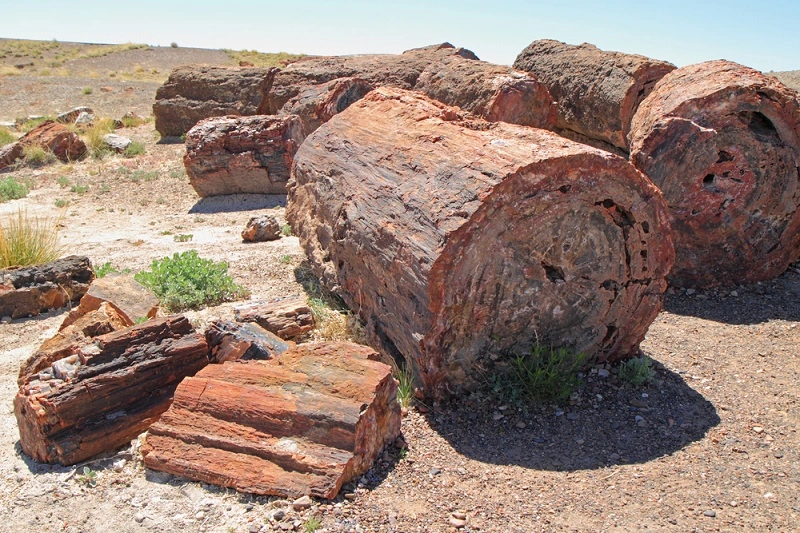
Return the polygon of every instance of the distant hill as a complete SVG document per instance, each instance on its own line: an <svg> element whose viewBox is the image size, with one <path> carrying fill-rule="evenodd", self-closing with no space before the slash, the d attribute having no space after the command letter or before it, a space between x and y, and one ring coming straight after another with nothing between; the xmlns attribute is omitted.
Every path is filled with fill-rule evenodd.
<svg viewBox="0 0 800 533"><path fill-rule="evenodd" d="M799 92L800 92L800 70L793 70L795 71L769 72L767 74L771 75L775 77L787 86Z"/></svg>

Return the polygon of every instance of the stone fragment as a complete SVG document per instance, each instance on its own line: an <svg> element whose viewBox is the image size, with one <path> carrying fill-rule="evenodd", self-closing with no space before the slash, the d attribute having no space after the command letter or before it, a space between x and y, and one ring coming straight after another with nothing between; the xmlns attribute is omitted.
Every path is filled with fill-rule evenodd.
<svg viewBox="0 0 800 533"><path fill-rule="evenodd" d="M354 102L362 98L366 94L373 89L372 85L364 80L354 77L341 78L308 87L286 103L277 113L281 115L297 115L302 120L306 134L310 134L322 124L326 122L333 116L341 112Z"/></svg>
<svg viewBox="0 0 800 533"><path fill-rule="evenodd" d="M19 141L0 147L0 170L7 168L23 157L23 152L24 146Z"/></svg>
<svg viewBox="0 0 800 533"><path fill-rule="evenodd" d="M245 117L224 116L203 120L190 130L186 137L186 151L184 163L191 185L200 197L243 193L266 194L285 194L294 154L305 138L302 122L295 116L273 116L257 115Z"/></svg>
<svg viewBox="0 0 800 533"><path fill-rule="evenodd" d="M369 348L349 343L315 343L298 346L268 361L227 362L220 365L209 365L194 377L185 379L177 389L172 406L149 431L142 448L145 467L235 489L242 492L297 498L308 495L330 499L335 497L343 484L365 473L372 465L383 447L394 440L400 432L400 408L396 400L397 386L388 365L372 360L377 355Z"/></svg>
<svg viewBox="0 0 800 533"><path fill-rule="evenodd" d="M314 329L315 323L313 315L305 297L297 296L291 296L269 301L258 301L245 303L234 307L235 320L242 322L254 322L283 339L291 339Z"/></svg>
<svg viewBox="0 0 800 533"><path fill-rule="evenodd" d="M290 341L285 341L255 323L240 324L223 320L218 320L211 323L205 333L206 339L209 346L211 361L217 363L242 360L267 360L294 347L294 343Z"/></svg>
<svg viewBox="0 0 800 533"><path fill-rule="evenodd" d="M305 495L299 498L298 498L292 502L292 506L293 510L298 511L302 511L310 508L314 501L307 495Z"/></svg>
<svg viewBox="0 0 800 533"><path fill-rule="evenodd" d="M138 321L144 318L155 318L159 308L159 301L153 292L136 281L131 275L110 273L104 277L95 279L81 299L78 307L70 312L59 328L64 329L80 317L100 307L103 303L107 303L113 307L127 326L133 325Z"/></svg>
<svg viewBox="0 0 800 533"><path fill-rule="evenodd" d="M56 121L63 124L74 124L78 117L83 113L94 115L94 111L90 108L85 106L81 106L75 108L70 111L60 114L56 116Z"/></svg>
<svg viewBox="0 0 800 533"><path fill-rule="evenodd" d="M130 138L114 134L109 133L104 136L103 139L104 144L117 153L121 153L125 151L133 142Z"/></svg>
<svg viewBox="0 0 800 533"><path fill-rule="evenodd" d="M280 224L274 215L265 214L260 216L251 217L241 234L243 241L254 242L261 242L275 240L281 238L281 228Z"/></svg>

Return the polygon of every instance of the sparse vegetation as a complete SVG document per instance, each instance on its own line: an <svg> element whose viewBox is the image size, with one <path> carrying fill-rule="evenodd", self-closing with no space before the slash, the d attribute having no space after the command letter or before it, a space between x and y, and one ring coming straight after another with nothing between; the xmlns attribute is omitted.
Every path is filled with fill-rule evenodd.
<svg viewBox="0 0 800 533"><path fill-rule="evenodd" d="M194 235L190 234L179 234L173 236L173 241L176 242L188 242L192 240Z"/></svg>
<svg viewBox="0 0 800 533"><path fill-rule="evenodd" d="M0 147L1 147L16 141L16 137L5 127L0 127Z"/></svg>
<svg viewBox="0 0 800 533"><path fill-rule="evenodd" d="M131 128L139 126L147 122L148 121L137 116L124 116L120 119L124 127Z"/></svg>
<svg viewBox="0 0 800 533"><path fill-rule="evenodd" d="M84 484L89 487L96 487L97 483L97 473L88 466L84 466L81 470L82 473L77 475L76 478L79 482Z"/></svg>
<svg viewBox="0 0 800 533"><path fill-rule="evenodd" d="M83 92L84 95L90 95L93 93L93 89L90 87L85 87L82 92Z"/></svg>
<svg viewBox="0 0 800 533"><path fill-rule="evenodd" d="M149 182L157 180L159 177L158 171L152 171L136 170L131 173L129 177L130 181L137 183L141 181Z"/></svg>
<svg viewBox="0 0 800 533"><path fill-rule="evenodd" d="M284 236L292 236L293 232L291 226L287 223L286 223L281 226L281 234Z"/></svg>
<svg viewBox="0 0 800 533"><path fill-rule="evenodd" d="M283 264L290 264L294 261L291 255L284 255L280 257L279 261Z"/></svg>
<svg viewBox="0 0 800 533"><path fill-rule="evenodd" d="M23 164L32 167L38 167L53 163L57 160L56 156L48 149L42 146L30 145L26 145L23 149Z"/></svg>
<svg viewBox="0 0 800 533"><path fill-rule="evenodd" d="M113 119L107 118L103 118L94 122L90 127L85 130L83 136L89 152L92 158L97 159L101 159L110 154L113 150L104 142L104 136L114 131L114 123Z"/></svg>
<svg viewBox="0 0 800 533"><path fill-rule="evenodd" d="M305 533L313 533L321 527L322 523L320 519L316 517L309 517L303 526Z"/></svg>
<svg viewBox="0 0 800 533"><path fill-rule="evenodd" d="M11 215L0 227L0 268L7 268L13 266L25 266L45 263L53 261L61 255L62 249L58 237L58 219L40 219L29 216L26 210L19 209L15 215Z"/></svg>
<svg viewBox="0 0 800 533"><path fill-rule="evenodd" d="M413 398L414 389L413 382L413 378L410 371L406 365L401 368L399 367L394 367L394 376L398 383L398 392L397 399L402 408L408 408L410 405Z"/></svg>
<svg viewBox="0 0 800 533"><path fill-rule="evenodd" d="M19 181L13 177L8 177L0 180L0 203L12 200L26 197L29 192L29 186L24 182Z"/></svg>
<svg viewBox="0 0 800 533"><path fill-rule="evenodd" d="M227 272L229 266L224 262L217 262L199 257L196 250L191 250L158 260L153 260L150 270L137 273L135 279L153 291L159 298L164 306L172 311L197 308L208 305L214 305L248 296L248 290L234 282Z"/></svg>
<svg viewBox="0 0 800 533"><path fill-rule="evenodd" d="M618 376L621 380L636 386L640 386L651 382L655 376L655 371L651 359L645 356L630 359L620 364Z"/></svg>
<svg viewBox="0 0 800 533"><path fill-rule="evenodd" d="M60 208L64 208L68 206L70 201L63 199L58 198L54 202L55 207Z"/></svg>
<svg viewBox="0 0 800 533"><path fill-rule="evenodd" d="M70 186L70 182L68 178L65 176L60 176L57 180L57 184L62 188L66 188L66 187Z"/></svg>
<svg viewBox="0 0 800 533"><path fill-rule="evenodd" d="M245 50L235 51L237 50L224 49L223 51L227 53L229 57L238 63L242 62L249 63L256 67L281 67L304 56L303 54L292 54L284 52L272 53L262 53L255 50Z"/></svg>
<svg viewBox="0 0 800 533"><path fill-rule="evenodd" d="M89 186L87 185L77 185L77 184L71 186L70 191L72 192L80 195L85 193L89 190Z"/></svg>
<svg viewBox="0 0 800 533"><path fill-rule="evenodd" d="M146 151L145 146L142 142L134 141L124 150L123 154L127 157L133 157L145 154Z"/></svg>
<svg viewBox="0 0 800 533"><path fill-rule="evenodd" d="M94 272L97 278L102 278L111 273L117 273L120 271L109 262L107 262L94 267Z"/></svg>
<svg viewBox="0 0 800 533"><path fill-rule="evenodd" d="M55 120L55 118L51 116L43 116L27 120L25 120L22 124L18 126L23 133L27 133L43 124L44 122Z"/></svg>

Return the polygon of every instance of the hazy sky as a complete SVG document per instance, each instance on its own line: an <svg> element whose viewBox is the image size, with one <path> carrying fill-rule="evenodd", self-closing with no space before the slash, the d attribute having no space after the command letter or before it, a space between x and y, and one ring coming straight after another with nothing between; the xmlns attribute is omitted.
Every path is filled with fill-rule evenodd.
<svg viewBox="0 0 800 533"><path fill-rule="evenodd" d="M481 59L509 65L526 45L539 38L552 38L571 43L590 42L606 49L642 54L684 65L723 57L762 70L800 70L800 0L686 0L522 1L502 0L418 1L310 0L262 1L204 1L134 0L130 2L65 0L4 0L0 37L111 43L134 42L168 46L172 41L184 46L211 48L255 49L264 52L282 51L313 54L398 53L406 49L444 41L473 50Z"/></svg>

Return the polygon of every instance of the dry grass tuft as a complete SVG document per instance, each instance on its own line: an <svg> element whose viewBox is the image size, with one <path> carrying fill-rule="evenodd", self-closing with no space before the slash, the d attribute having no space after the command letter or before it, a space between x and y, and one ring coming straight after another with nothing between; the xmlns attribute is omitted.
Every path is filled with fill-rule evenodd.
<svg viewBox="0 0 800 533"><path fill-rule="evenodd" d="M63 247L59 243L59 228L60 218L54 219L43 219L30 217L26 210L19 209L16 214L11 216L0 225L0 268L6 268L14 266L24 266L42 264L56 260L63 252Z"/></svg>
<svg viewBox="0 0 800 533"><path fill-rule="evenodd" d="M238 63L243 62L251 63L256 67L282 67L304 56L304 54L292 54L284 52L272 53L262 53L255 50L243 50L239 51L227 49L222 49L232 59Z"/></svg>

